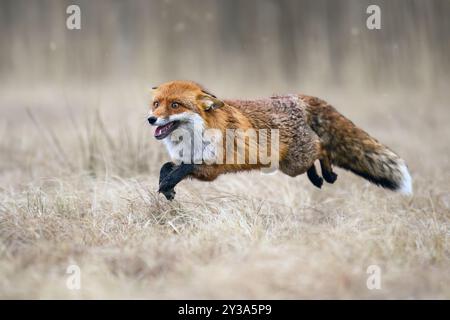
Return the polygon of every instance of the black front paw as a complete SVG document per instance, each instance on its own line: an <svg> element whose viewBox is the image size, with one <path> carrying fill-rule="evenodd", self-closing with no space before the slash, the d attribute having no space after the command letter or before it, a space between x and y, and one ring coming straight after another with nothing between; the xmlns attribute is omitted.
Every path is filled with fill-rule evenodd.
<svg viewBox="0 0 450 320"><path fill-rule="evenodd" d="M176 191L175 193L174 189L170 189L172 190L162 191L158 191L161 193L165 196L167 200L172 201L175 197Z"/></svg>
<svg viewBox="0 0 450 320"><path fill-rule="evenodd" d="M160 174L159 192L164 194L168 200L172 200L175 195L174 189L177 184L193 172L194 168L194 164L186 164L182 163L179 165L175 165L172 163L166 163L162 168Z"/></svg>
<svg viewBox="0 0 450 320"><path fill-rule="evenodd" d="M166 180L164 180L160 183L158 192L163 194L166 198L166 199L170 201L174 199L176 192L174 191L174 187Z"/></svg>

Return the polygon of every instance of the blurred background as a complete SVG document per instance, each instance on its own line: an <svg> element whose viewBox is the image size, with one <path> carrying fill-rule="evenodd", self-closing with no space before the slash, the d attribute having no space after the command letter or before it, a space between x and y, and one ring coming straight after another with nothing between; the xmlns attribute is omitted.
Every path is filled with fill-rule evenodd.
<svg viewBox="0 0 450 320"><path fill-rule="evenodd" d="M299 90L347 85L368 87L372 90L382 87L403 86L430 90L443 86L450 72L450 0L400 0L396 1L362 0L250 0L246 1L230 0L158 0L148 1L140 0L122 1L118 0L74 1L48 0L2 0L0 6L0 69L2 86L23 84L29 88L49 83L70 84L76 83L101 84L114 82L137 83L150 85L171 79L193 79L229 94L240 94L244 91L253 94L268 94L281 90ZM81 30L67 30L66 25L66 7L75 3L81 7ZM368 30L366 26L366 9L371 3L381 7L381 30Z"/></svg>
<svg viewBox="0 0 450 320"><path fill-rule="evenodd" d="M223 298L445 298L450 298L450 141L450 90L450 0L291 0L127 0L10 0L0 0L0 298ZM281 174L263 175L257 172L222 176L213 182L185 181L177 185L177 198L170 203L157 193L159 167L169 159L164 147L153 138L153 130L147 121L151 87L172 79L190 79L201 83L220 98L254 98L279 93L305 93L327 100L352 121L405 158L413 178L414 196L409 199L376 187L337 167L338 181L319 190L303 175L292 179ZM83 290L66 290L67 265L78 263L82 271ZM367 266L373 264L383 267L382 290L367 290ZM81 9L81 30L66 29L67 8L76 3ZM367 6L375 4L381 8L381 30L367 30Z"/></svg>
<svg viewBox="0 0 450 320"><path fill-rule="evenodd" d="M146 122L151 87L165 81L176 79L190 79L201 83L221 98L254 98L279 93L305 93L326 99L346 115L397 150L417 150L418 145L437 147L436 136L443 136L448 115L448 83L450 71L450 0L423 1L419 0L378 1L344 0L331 1L317 0L290 1L258 0L187 0L119 1L1 0L0 5L0 98L1 171L4 176L17 171L14 181L28 180L44 174L88 172L99 173L110 172L129 175L156 172L167 155L151 137L152 131ZM75 3L81 8L81 30L70 30L66 27L67 7ZM365 11L373 3L381 8L381 30L369 30L366 24L369 14ZM445 144L439 148L447 152L449 147ZM418 128L425 132L419 136Z"/></svg>

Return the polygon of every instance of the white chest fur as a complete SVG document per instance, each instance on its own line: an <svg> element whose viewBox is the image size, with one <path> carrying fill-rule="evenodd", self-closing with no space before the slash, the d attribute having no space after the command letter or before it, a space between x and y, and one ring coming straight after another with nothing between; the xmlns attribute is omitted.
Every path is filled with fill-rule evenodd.
<svg viewBox="0 0 450 320"><path fill-rule="evenodd" d="M216 154L216 145L211 143L210 136L204 135L205 131L205 127L203 119L199 115L191 114L188 121L183 122L178 129L173 132L167 137L163 141L172 160L176 163L182 163L180 162L199 164L205 162L209 163L214 162Z"/></svg>

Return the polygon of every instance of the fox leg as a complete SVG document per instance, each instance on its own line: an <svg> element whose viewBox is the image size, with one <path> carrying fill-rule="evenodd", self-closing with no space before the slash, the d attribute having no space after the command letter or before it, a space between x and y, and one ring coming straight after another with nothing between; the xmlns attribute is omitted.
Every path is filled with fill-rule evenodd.
<svg viewBox="0 0 450 320"><path fill-rule="evenodd" d="M175 165L173 162L167 162L161 167L160 172L159 183L161 183L166 176L172 171Z"/></svg>
<svg viewBox="0 0 450 320"><path fill-rule="evenodd" d="M329 158L327 157L323 157L325 158L320 159L320 163L321 167L322 175L325 181L331 184L335 182L337 178L337 174L335 174L332 170L331 164Z"/></svg>
<svg viewBox="0 0 450 320"><path fill-rule="evenodd" d="M161 184L164 179L173 171L175 164L172 162L167 162L162 166L160 170L159 185L161 186ZM160 186L160 190L158 190L158 192L162 192L168 201L169 200L173 200L176 194L173 188L171 190L161 191L161 187Z"/></svg>
<svg viewBox="0 0 450 320"><path fill-rule="evenodd" d="M174 200L175 194L174 187L187 176L193 172L194 168L194 164L185 164L183 163L179 165L175 165L172 163L166 163L161 169L160 175L159 192L163 193L167 200Z"/></svg>
<svg viewBox="0 0 450 320"><path fill-rule="evenodd" d="M307 175L309 179L316 187L321 188L322 184L323 184L323 180L318 174L315 167L314 162L313 164L307 171Z"/></svg>

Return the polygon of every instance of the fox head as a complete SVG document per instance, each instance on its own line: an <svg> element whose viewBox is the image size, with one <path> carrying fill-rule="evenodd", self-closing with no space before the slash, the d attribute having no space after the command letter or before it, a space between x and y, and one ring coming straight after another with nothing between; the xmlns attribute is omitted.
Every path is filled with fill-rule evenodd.
<svg viewBox="0 0 450 320"><path fill-rule="evenodd" d="M213 113L217 109L223 107L224 103L199 85L194 82L188 81L171 81L153 88L153 97L150 114L148 120L150 124L157 127L155 131L155 138L160 140L169 136L177 128L182 127L192 130L203 130L207 125L208 119L214 117Z"/></svg>

